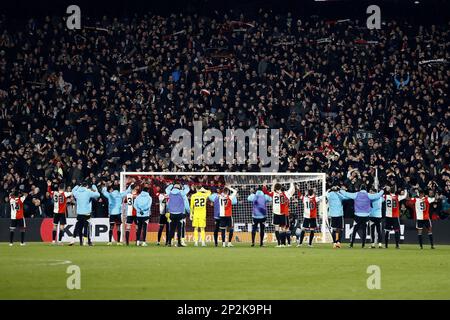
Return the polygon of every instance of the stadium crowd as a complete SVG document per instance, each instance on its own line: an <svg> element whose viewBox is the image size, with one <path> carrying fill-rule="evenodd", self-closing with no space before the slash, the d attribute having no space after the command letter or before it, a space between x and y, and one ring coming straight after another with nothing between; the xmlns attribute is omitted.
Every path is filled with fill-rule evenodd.
<svg viewBox="0 0 450 320"><path fill-rule="evenodd" d="M106 177L118 181L119 171L259 171L259 165L235 165L229 164L175 167L170 157L173 144L169 137L176 128L192 128L194 121L202 121L204 128L279 128L281 132L280 171L327 172L329 185L345 185L348 190L357 190L361 184L372 185L377 168L380 185L392 185L412 192L416 189L429 191L439 197L431 212L441 219L448 218L450 189L449 146L449 69L445 61L419 63L424 60L449 59L449 25L417 26L405 21L388 21L378 30L367 30L364 21L331 21L314 16L298 18L291 14L279 15L260 10L255 16L232 12L213 12L208 16L175 14L165 17L146 14L124 18L104 18L98 21L85 18L84 29L69 31L61 18L30 19L24 26L13 25L4 15L0 21L0 202L4 206L9 192L15 188L28 192L26 216L51 216L51 200L47 191L47 180L62 181L71 187L88 179L95 184ZM106 198L95 202L94 216L107 216ZM412 215L403 204L402 211L407 218Z"/></svg>

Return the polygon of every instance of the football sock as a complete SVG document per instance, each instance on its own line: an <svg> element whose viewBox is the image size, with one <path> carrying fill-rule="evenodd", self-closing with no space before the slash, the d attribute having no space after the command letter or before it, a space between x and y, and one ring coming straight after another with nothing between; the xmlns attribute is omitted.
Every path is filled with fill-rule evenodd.
<svg viewBox="0 0 450 320"><path fill-rule="evenodd" d="M10 243L13 243L14 235L14 231L10 231Z"/></svg>
<svg viewBox="0 0 450 320"><path fill-rule="evenodd" d="M125 236L126 240L126 244L129 245L129 241L130 231L128 230L126 230Z"/></svg>
<svg viewBox="0 0 450 320"><path fill-rule="evenodd" d="M225 229L221 229L221 235L223 244L225 241L226 236L226 232Z"/></svg>
<svg viewBox="0 0 450 320"><path fill-rule="evenodd" d="M422 234L418 234L418 239L420 247L423 247L423 241Z"/></svg>
<svg viewBox="0 0 450 320"><path fill-rule="evenodd" d="M201 241L204 242L206 241L206 235L205 228L201 228L201 233L200 231L201 235Z"/></svg>
<svg viewBox="0 0 450 320"><path fill-rule="evenodd" d="M232 227L229 231L229 240L228 240L231 244L233 237L234 230Z"/></svg>
<svg viewBox="0 0 450 320"><path fill-rule="evenodd" d="M400 237L400 233L399 231L395 231L395 238L396 246L399 246Z"/></svg>
<svg viewBox="0 0 450 320"><path fill-rule="evenodd" d="M338 234L337 231L333 230L332 235L332 239L334 244L335 243L337 242L337 238Z"/></svg>
<svg viewBox="0 0 450 320"><path fill-rule="evenodd" d="M284 232L281 232L281 237L282 245L286 245L287 243L287 235L286 231L282 231Z"/></svg>
<svg viewBox="0 0 450 320"><path fill-rule="evenodd" d="M278 245L282 244L281 243L280 238L280 232L279 231L275 231L275 234Z"/></svg>
<svg viewBox="0 0 450 320"><path fill-rule="evenodd" d="M110 226L109 235L109 242L113 241L112 240L113 234L113 230L114 226L112 225Z"/></svg>
<svg viewBox="0 0 450 320"><path fill-rule="evenodd" d="M289 230L286 234L286 239L288 244L290 245L291 243L291 234Z"/></svg>
<svg viewBox="0 0 450 320"><path fill-rule="evenodd" d="M64 229L60 229L59 234L59 241L61 242L64 235Z"/></svg>
<svg viewBox="0 0 450 320"><path fill-rule="evenodd" d="M218 243L218 242L219 226L216 220L216 223L214 231L214 240L216 247Z"/></svg>
<svg viewBox="0 0 450 320"><path fill-rule="evenodd" d="M194 232L193 233L194 237L194 241L197 242L198 242L198 228L194 228Z"/></svg>
<svg viewBox="0 0 450 320"><path fill-rule="evenodd" d="M56 236L57 232L58 231L54 230L52 232L52 240L55 241L56 240Z"/></svg>
<svg viewBox="0 0 450 320"><path fill-rule="evenodd" d="M302 230L300 234L300 240L299 244L302 244L303 242L303 241L305 234L305 230Z"/></svg>
<svg viewBox="0 0 450 320"><path fill-rule="evenodd" d="M164 227L164 225L160 225L158 230L158 234L157 238L158 237L157 239L159 239L156 241L160 242L162 234Z"/></svg>
<svg viewBox="0 0 450 320"><path fill-rule="evenodd" d="M21 243L24 243L25 237L25 231L21 231Z"/></svg>
<svg viewBox="0 0 450 320"><path fill-rule="evenodd" d="M314 236L314 231L312 230L310 231L309 240L309 245L312 245L313 240Z"/></svg>
<svg viewBox="0 0 450 320"><path fill-rule="evenodd" d="M120 225L117 230L117 242L121 242L121 236Z"/></svg>
<svg viewBox="0 0 450 320"><path fill-rule="evenodd" d="M433 235L434 234L430 233L428 234L429 238L430 244L432 246L434 246Z"/></svg>
<svg viewBox="0 0 450 320"><path fill-rule="evenodd" d="M390 232L389 231L385 231L385 246L387 249L389 241L389 236Z"/></svg>

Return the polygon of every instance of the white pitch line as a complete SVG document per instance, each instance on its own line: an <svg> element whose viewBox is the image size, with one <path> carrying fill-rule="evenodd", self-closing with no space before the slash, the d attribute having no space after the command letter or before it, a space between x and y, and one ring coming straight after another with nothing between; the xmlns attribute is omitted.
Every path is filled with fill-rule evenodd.
<svg viewBox="0 0 450 320"><path fill-rule="evenodd" d="M48 264L51 265L59 265L70 264L73 262L69 260L55 260L55 262L53 263Z"/></svg>

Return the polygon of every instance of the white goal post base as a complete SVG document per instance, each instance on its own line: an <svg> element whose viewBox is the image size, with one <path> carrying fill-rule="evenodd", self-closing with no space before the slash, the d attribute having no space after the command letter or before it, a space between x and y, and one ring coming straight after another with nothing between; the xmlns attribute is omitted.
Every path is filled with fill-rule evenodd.
<svg viewBox="0 0 450 320"><path fill-rule="evenodd" d="M237 197L238 201L237 205L233 205L234 239L241 242L249 242L252 225L252 205L247 199L248 195L258 189L265 183L269 190L274 182L279 182L287 191L290 182L294 182L301 193L305 195L309 189L314 189L317 196L326 195L326 173L281 173L259 172L138 172L120 172L120 187L122 192L133 182L139 185L145 184L151 187L157 185L162 192L171 182L175 181L192 186L203 186L211 189L225 185L229 185L238 191ZM319 216L318 220L320 231L315 238L316 242L325 243L332 242L331 235L328 225L327 205L325 199L319 204ZM290 213L297 224L303 222L303 205L296 191L290 202ZM266 236L269 243L274 241L273 233L275 228L272 223L273 215L271 202L267 208ZM154 196L153 201L151 222L157 222L159 217L158 201ZM193 239L190 230L190 222L188 221L186 240ZM207 219L212 220L212 207L208 209Z"/></svg>

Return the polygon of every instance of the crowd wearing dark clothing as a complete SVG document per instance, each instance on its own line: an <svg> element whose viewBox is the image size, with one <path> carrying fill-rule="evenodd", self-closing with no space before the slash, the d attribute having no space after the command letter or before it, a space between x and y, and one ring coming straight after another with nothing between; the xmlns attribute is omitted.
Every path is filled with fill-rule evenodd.
<svg viewBox="0 0 450 320"><path fill-rule="evenodd" d="M280 172L326 172L329 185L346 185L350 191L357 190L361 184L372 185L377 171L380 185L391 185L401 190L426 190L439 198L434 209L443 217L447 217L450 187L449 148L449 66L449 24L428 26L412 25L405 21L388 21L378 30L367 30L364 21L330 21L316 17L298 17L293 14L274 14L260 10L257 15L250 18L230 12L212 12L210 16L174 14L165 17L147 14L116 18L105 17L91 24L91 28L69 31L61 18L32 19L22 26L10 29L6 16L0 20L0 201L4 206L9 192L15 188L32 193L27 216L44 216L51 204L46 187L47 180L61 181L72 187L88 179L94 184L105 178L118 179L119 171L260 171L259 165L249 164L186 165L178 167L171 160L171 133L178 128L192 129L194 121L201 121L205 130L213 127L225 132L226 128L280 128ZM104 199L93 207L102 216L106 207ZM445 61L430 64L419 62L434 59Z"/></svg>

